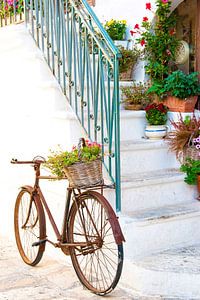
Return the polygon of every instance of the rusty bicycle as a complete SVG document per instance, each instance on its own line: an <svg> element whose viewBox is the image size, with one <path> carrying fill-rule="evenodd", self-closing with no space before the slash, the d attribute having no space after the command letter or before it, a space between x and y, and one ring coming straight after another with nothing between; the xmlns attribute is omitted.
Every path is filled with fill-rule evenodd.
<svg viewBox="0 0 200 300"><path fill-rule="evenodd" d="M33 186L26 185L21 188L16 200L14 215L14 225L16 241L19 252L24 262L29 265L34 266L39 263L45 250L45 246L47 242L62 250L65 255L70 255L73 266L80 281L85 287L94 293L100 295L105 295L111 292L116 286L121 275L123 263L123 244L124 238L116 215L111 206L103 195L103 191L106 186L102 185L94 188L88 188L84 190L68 187L66 201L64 209L63 223L61 231L59 231L54 219L39 185L40 179L55 179L55 176L41 176L40 166L46 161L41 157L37 157L30 161L20 161L12 158L11 163L16 164L29 164L33 166L35 173L35 181ZM49 240L46 233L46 216L48 217L57 238L56 242Z"/></svg>

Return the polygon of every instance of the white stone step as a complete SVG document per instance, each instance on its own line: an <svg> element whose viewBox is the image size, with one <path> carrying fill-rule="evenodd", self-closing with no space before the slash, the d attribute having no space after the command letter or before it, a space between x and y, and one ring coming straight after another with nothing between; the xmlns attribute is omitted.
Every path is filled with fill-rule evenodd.
<svg viewBox="0 0 200 300"><path fill-rule="evenodd" d="M171 152L169 152L169 148L167 143L163 140L159 140L139 139L141 140L127 141L122 141L120 145L121 145L121 162L122 174L130 174L144 172L149 171L149 172L162 169L173 168L179 168L180 166L179 162L176 159L175 155Z"/></svg>
<svg viewBox="0 0 200 300"><path fill-rule="evenodd" d="M184 182L184 177L185 175L176 169L168 169L164 170L159 170L150 172L146 172L138 174L137 173L130 175L130 174L126 176L122 175L122 213L133 212L142 209L147 209L151 208L158 207L191 201L197 197L197 190L196 186L190 186Z"/></svg>
<svg viewBox="0 0 200 300"><path fill-rule="evenodd" d="M138 111L134 111L121 109L120 111L120 115L121 141L130 141L141 139L143 136L144 138L144 132L146 121L145 116L145 112L144 110Z"/></svg>
<svg viewBox="0 0 200 300"><path fill-rule="evenodd" d="M143 295L149 296L147 299L166 299L189 300L200 300L200 245L199 240L197 240L193 245L185 247L181 247L171 250L167 250L145 258L139 261L131 263L125 263L124 272L124 276L122 276L123 284L130 288L136 290ZM129 280L126 279L128 275Z"/></svg>
<svg viewBox="0 0 200 300"><path fill-rule="evenodd" d="M168 206L140 211L136 211L133 213L128 213L125 215L121 214L121 223L126 240L125 249L125 257L131 260L137 259L153 253L181 245L190 245L200 239L200 202L193 200L193 202L189 203L176 204Z"/></svg>

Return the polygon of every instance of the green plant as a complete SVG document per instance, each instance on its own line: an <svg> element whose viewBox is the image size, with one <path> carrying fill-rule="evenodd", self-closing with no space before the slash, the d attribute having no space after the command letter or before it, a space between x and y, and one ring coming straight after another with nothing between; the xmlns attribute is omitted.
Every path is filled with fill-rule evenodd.
<svg viewBox="0 0 200 300"><path fill-rule="evenodd" d="M174 61L176 49L178 44L178 41L175 34L176 17L175 14L171 13L171 1L165 0L156 0L156 10L154 14L154 22L149 21L148 17L144 16L141 26L138 24L135 25L134 30L129 31L133 35L138 34L140 35L137 41L140 45L144 47L144 58L147 62L145 68L147 73L152 81L156 81L160 82L167 77L170 72L170 62ZM151 3L146 3L146 9L152 12Z"/></svg>
<svg viewBox="0 0 200 300"><path fill-rule="evenodd" d="M185 182L190 185L194 185L197 184L197 175L200 175L200 160L195 160L190 158L186 158L186 160L184 164L182 164L180 170L185 173L186 173L186 177L184 179Z"/></svg>
<svg viewBox="0 0 200 300"><path fill-rule="evenodd" d="M198 118L194 115L192 117L188 116L187 115L184 119L180 113L178 121L176 121L170 120L173 130L172 131L168 133L166 140L167 140L169 145L169 149L173 152L175 152L177 158L181 157L182 154L185 147L189 145L192 138L197 138L199 134L200 123L200 119Z"/></svg>
<svg viewBox="0 0 200 300"><path fill-rule="evenodd" d="M146 118L148 122L149 125L162 125L166 124L167 120L167 114L168 110L167 105L166 107L163 103L155 104L157 103L153 103L148 105L145 107L146 114Z"/></svg>
<svg viewBox="0 0 200 300"><path fill-rule="evenodd" d="M139 83L133 82L134 83L130 86L122 86L121 89L123 96L125 96L125 99L122 100L122 103L135 104L140 104L142 108L143 108L152 101L152 96L146 93L149 87L149 82L144 83L140 82Z"/></svg>
<svg viewBox="0 0 200 300"><path fill-rule="evenodd" d="M125 34L126 33L127 21L125 20L117 20L111 19L111 20L106 22L104 26L105 29L113 41L114 40L124 40Z"/></svg>
<svg viewBox="0 0 200 300"><path fill-rule="evenodd" d="M86 145L84 146L79 150L78 151L77 147L73 146L72 151L51 151L51 155L49 155L47 160L45 164L44 165L46 168L50 169L52 173L60 178L65 176L63 170L64 166L70 166L76 163L93 161L97 159L100 159L101 155L101 148L100 144L86 140Z"/></svg>
<svg viewBox="0 0 200 300"><path fill-rule="evenodd" d="M126 49L123 47L119 47L120 52L122 56L121 57L119 60L119 72L122 73L128 71L131 67L133 68L136 64L141 54L141 51L136 48L130 49Z"/></svg>
<svg viewBox="0 0 200 300"><path fill-rule="evenodd" d="M174 72L173 72L165 79L164 86L164 93L166 93L181 99L185 99L191 96L198 95L200 92L200 85L198 79L198 72L193 72L189 74L185 74L185 73L179 70Z"/></svg>

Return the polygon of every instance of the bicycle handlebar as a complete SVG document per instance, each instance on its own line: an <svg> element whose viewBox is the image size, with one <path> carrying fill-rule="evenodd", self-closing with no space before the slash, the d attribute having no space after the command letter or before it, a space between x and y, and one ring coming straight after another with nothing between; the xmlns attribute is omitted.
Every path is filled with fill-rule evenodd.
<svg viewBox="0 0 200 300"><path fill-rule="evenodd" d="M20 161L16 159L13 158L11 161L12 164L41 164L46 162L46 160L41 156L38 156L34 157L32 161Z"/></svg>

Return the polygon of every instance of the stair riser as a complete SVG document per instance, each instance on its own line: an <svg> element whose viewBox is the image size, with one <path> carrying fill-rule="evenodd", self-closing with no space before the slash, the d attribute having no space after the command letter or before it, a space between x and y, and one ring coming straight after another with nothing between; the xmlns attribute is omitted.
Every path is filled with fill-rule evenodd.
<svg viewBox="0 0 200 300"><path fill-rule="evenodd" d="M140 294L148 296L143 299L162 299L191 300L200 300L200 275L198 274L187 273L173 272L157 271L144 269L134 264L132 264L127 260L125 260L123 269L124 271L120 281L125 287L135 290Z"/></svg>
<svg viewBox="0 0 200 300"><path fill-rule="evenodd" d="M142 149L136 149L128 151L122 150L121 153L121 162L122 174L130 174L163 169L172 168L179 168L180 165L173 154L169 152L167 148L144 148Z"/></svg>
<svg viewBox="0 0 200 300"><path fill-rule="evenodd" d="M125 224L122 222L122 229L126 240L125 247L125 257L132 260L168 249L175 248L178 246L183 246L191 245L195 243L200 240L200 233L199 229L200 223L200 217L199 215L195 217L172 217L168 219L162 219L156 223L144 222L142 227L142 222L132 222Z"/></svg>
<svg viewBox="0 0 200 300"><path fill-rule="evenodd" d="M156 207L160 207L168 205L174 205L179 203L190 202L195 201L193 200L197 195L196 186L189 186L182 181L161 183L148 185L145 185L145 180L143 186L128 188L122 188L122 213L128 213L133 212L139 210L151 208Z"/></svg>
<svg viewBox="0 0 200 300"><path fill-rule="evenodd" d="M121 141L132 140L136 140L140 139L145 136L144 132L146 123L144 114L139 116L134 116L131 118L125 118L125 116L120 120L121 124L119 125L121 125L120 130L121 128Z"/></svg>

